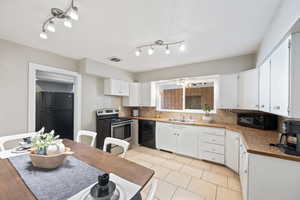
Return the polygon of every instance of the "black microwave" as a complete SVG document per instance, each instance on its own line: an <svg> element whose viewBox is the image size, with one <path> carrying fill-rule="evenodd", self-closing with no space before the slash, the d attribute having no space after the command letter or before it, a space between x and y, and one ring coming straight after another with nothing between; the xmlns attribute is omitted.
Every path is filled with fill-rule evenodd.
<svg viewBox="0 0 300 200"><path fill-rule="evenodd" d="M263 113L238 113L237 123L238 125L247 127L265 130L277 130L278 126L277 127L278 119L276 115L274 115Z"/></svg>

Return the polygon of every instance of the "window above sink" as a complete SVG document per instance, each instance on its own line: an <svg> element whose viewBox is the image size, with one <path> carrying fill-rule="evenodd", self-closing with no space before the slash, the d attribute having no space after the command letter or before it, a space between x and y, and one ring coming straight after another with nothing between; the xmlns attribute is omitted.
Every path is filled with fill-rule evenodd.
<svg viewBox="0 0 300 200"><path fill-rule="evenodd" d="M216 104L217 84L218 76L211 76L209 77L204 77L188 78L180 79L165 81L161 81L157 83L157 110L160 111L174 112L197 113L205 113L203 109L205 106L209 106L211 109L211 113L216 113Z"/></svg>

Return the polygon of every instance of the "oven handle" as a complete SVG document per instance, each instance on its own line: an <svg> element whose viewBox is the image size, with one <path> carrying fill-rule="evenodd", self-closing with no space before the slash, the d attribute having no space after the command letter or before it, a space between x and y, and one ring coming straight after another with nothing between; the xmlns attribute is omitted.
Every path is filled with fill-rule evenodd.
<svg viewBox="0 0 300 200"><path fill-rule="evenodd" d="M111 128L118 127L126 125L132 125L132 122L126 122L128 123L123 123L110 126L113 127Z"/></svg>

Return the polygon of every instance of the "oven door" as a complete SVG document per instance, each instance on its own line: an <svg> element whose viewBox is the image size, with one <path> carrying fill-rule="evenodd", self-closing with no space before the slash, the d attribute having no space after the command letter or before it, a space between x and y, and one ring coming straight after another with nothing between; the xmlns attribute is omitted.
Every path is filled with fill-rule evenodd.
<svg viewBox="0 0 300 200"><path fill-rule="evenodd" d="M132 140L132 121L128 121L130 122L126 122L118 124L113 124L111 128L111 137L114 138L115 138L128 141Z"/></svg>

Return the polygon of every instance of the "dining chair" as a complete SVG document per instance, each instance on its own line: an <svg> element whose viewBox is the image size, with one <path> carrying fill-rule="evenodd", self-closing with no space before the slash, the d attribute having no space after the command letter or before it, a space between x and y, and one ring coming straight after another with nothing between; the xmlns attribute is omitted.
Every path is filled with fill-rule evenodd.
<svg viewBox="0 0 300 200"><path fill-rule="evenodd" d="M124 158L126 153L128 149L130 144L127 141L115 138L110 137L106 137L104 141L103 151L106 151L107 153L107 146L110 144L119 146L123 148L123 153L119 156L123 158Z"/></svg>
<svg viewBox="0 0 300 200"><path fill-rule="evenodd" d="M45 129L43 126L39 131L35 132L19 134L6 136L0 137L0 151L3 151L7 149L4 146L4 144L10 141L19 140L24 138L31 137L35 136L35 135L43 133Z"/></svg>
<svg viewBox="0 0 300 200"><path fill-rule="evenodd" d="M155 199L155 195L158 185L158 180L154 178L152 181L151 187L146 200L153 200Z"/></svg>
<svg viewBox="0 0 300 200"><path fill-rule="evenodd" d="M80 130L77 135L76 142L83 143L84 143L82 139L82 135L83 136L91 138L91 141L89 145L93 147L95 146L95 144L97 133L92 131L82 130Z"/></svg>

